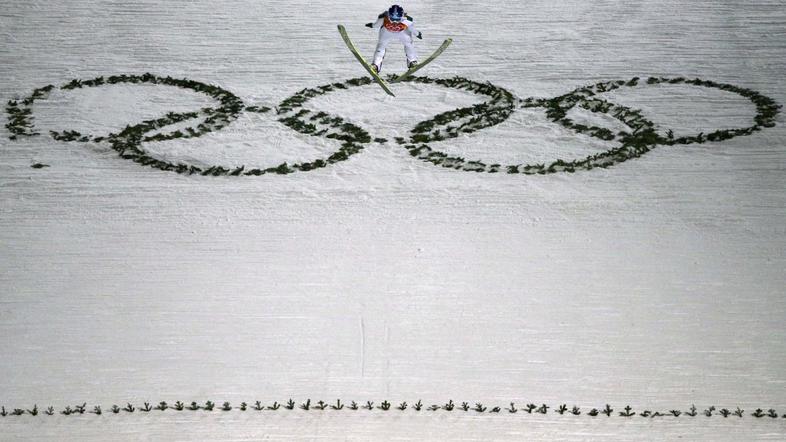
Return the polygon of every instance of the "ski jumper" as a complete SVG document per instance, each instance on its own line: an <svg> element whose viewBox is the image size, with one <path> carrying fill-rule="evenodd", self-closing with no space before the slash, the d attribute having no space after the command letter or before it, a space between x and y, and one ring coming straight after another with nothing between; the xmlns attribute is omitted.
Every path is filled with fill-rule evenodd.
<svg viewBox="0 0 786 442"><path fill-rule="evenodd" d="M408 64L417 60L417 55L413 40L418 34L413 25L413 19L406 14L401 22L395 22L390 20L387 11L378 16L377 21L373 24L372 28L379 28L379 38L373 59L373 64L380 68L385 55L387 46L393 41L400 41L404 46Z"/></svg>

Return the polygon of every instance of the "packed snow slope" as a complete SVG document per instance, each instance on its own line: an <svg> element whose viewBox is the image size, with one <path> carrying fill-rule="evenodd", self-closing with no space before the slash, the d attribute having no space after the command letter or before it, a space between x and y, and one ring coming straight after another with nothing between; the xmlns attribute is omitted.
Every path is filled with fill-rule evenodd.
<svg viewBox="0 0 786 442"><path fill-rule="evenodd" d="M370 142L349 158L311 171L257 176L205 176L164 171L122 158L107 141L56 142L49 132L73 130L95 139L171 112L190 112L217 105L209 95L173 86L126 83L62 90L69 80L150 73L219 86L250 106L274 108L267 112L242 111L225 127L196 138L141 142L140 148L159 159L201 167L260 169L325 159L342 147L339 140L300 133L281 123L275 108L296 92L364 75L335 30L340 22L368 57L373 51L376 35L363 26L389 5L383 1L265 0L164 2L4 0L0 9L0 100L20 100L47 84L57 87L32 105L32 121L41 136L16 136L8 126L0 130L0 404L8 409L52 405L184 402L324 401L456 403L577 405L583 415L393 411L247 412L9 416L0 418L0 439L289 439L295 437L458 439L785 439L786 419L751 418L756 407L786 412L786 123L780 113L772 127L720 142L655 147L650 152L607 168L540 175L465 172L419 160L395 140L440 113L485 102L488 97L435 84L401 83L389 98L374 84L333 91L311 99L303 107L337 116L387 142ZM783 1L421 1L404 4L425 37L416 43L423 58L450 36L454 45L418 75L489 82L519 98L549 99L602 81L655 77L697 78L746 88L786 104L786 6ZM520 103L502 124L430 144L432 149L488 164L533 164L579 160L620 146L553 123L542 108L523 108ZM640 110L661 135L688 136L751 126L758 110L751 100L727 91L684 84L643 85L600 94L606 101ZM719 407L746 409L746 418L624 418L616 415L628 403L637 411ZM627 128L611 116L576 108L568 117L619 132ZM403 47L390 47L383 73L404 71ZM615 407L614 418L591 418L585 413L608 403Z"/></svg>

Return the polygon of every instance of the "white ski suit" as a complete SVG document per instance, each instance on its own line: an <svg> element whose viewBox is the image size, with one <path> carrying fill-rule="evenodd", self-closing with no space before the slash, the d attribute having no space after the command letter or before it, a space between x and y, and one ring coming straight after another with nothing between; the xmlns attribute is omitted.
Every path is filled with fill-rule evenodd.
<svg viewBox="0 0 786 442"><path fill-rule="evenodd" d="M372 28L379 28L379 38L373 59L373 64L381 68L382 62L384 58L387 46L394 40L400 41L404 45L407 61L409 63L417 60L417 55L414 43L414 38L420 33L414 28L413 19L406 14L401 22L394 22L388 18L387 11L378 16L378 20L373 24Z"/></svg>

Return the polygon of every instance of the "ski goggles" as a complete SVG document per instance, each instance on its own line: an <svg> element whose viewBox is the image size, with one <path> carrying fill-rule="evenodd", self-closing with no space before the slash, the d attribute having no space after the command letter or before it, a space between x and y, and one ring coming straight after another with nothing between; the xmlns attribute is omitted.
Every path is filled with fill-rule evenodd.
<svg viewBox="0 0 786 442"><path fill-rule="evenodd" d="M394 22L398 22L402 21L403 17L403 14L389 14L389 19Z"/></svg>

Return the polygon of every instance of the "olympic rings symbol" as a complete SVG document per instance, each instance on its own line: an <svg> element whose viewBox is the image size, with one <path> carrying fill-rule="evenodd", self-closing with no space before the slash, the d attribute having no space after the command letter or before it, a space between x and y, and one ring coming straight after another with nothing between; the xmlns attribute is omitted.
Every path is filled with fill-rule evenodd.
<svg viewBox="0 0 786 442"><path fill-rule="evenodd" d="M413 77L405 81L462 90L486 97L483 103L442 113L415 125L408 138L396 138L395 142L405 148L413 157L446 168L475 172L520 174L547 174L608 167L641 156L659 145L689 144L722 141L772 127L781 107L774 100L755 91L733 85L698 79L651 77L645 80L635 78L625 81L609 81L578 88L566 94L549 99L519 99L507 90L489 83L480 83L465 78L437 79L426 77ZM270 107L248 106L237 96L217 86L190 80L156 76L148 73L143 75L124 75L72 81L59 88L65 90L122 83L163 85L192 90L212 97L218 105L193 112L169 113L163 117L128 126L118 133L101 136L85 135L73 130L49 133L57 141L106 142L124 158L146 166L179 173L212 176L258 176L272 173L283 174L313 170L343 161L360 152L371 143L387 143L384 138L373 138L366 130L337 116L305 109L305 105L313 98L333 92L371 84L371 79L363 77L302 90L281 102L275 109L279 122L300 133L340 141L340 147L325 158L294 164L283 163L266 169L240 167L229 169L217 165L209 166L168 162L145 150L142 143L180 138L194 138L220 130L235 121L242 112L265 113L272 111ZM548 164L488 164L480 160L469 160L436 150L433 143L449 140L495 126L505 121L519 108L543 108L548 119L576 132L607 141L618 141L620 146L576 161L557 160ZM645 118L640 111L606 101L598 95L617 89L656 84L681 84L717 89L737 94L750 100L757 107L753 124L745 128L720 130L708 134L674 137L672 130L665 136L658 133L653 122ZM33 123L32 106L36 101L46 99L55 86L50 85L35 90L27 98L8 101L6 109L11 140L39 135ZM577 124L568 117L568 112L577 106L590 112L609 114L629 128L616 134L606 128ZM196 125L168 133L149 134L171 125L197 119Z"/></svg>

